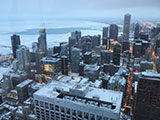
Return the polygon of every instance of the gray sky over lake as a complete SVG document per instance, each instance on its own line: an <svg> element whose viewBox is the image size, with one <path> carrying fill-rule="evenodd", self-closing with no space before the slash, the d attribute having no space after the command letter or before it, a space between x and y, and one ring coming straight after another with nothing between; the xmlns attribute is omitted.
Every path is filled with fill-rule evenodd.
<svg viewBox="0 0 160 120"><path fill-rule="evenodd" d="M113 18L117 19L122 18L125 13L129 13L133 15L131 16L136 19L152 19L159 20L160 18L160 0L1 0L0 9L0 19L39 19L60 18L70 18L91 19L104 19L109 18L113 19Z"/></svg>

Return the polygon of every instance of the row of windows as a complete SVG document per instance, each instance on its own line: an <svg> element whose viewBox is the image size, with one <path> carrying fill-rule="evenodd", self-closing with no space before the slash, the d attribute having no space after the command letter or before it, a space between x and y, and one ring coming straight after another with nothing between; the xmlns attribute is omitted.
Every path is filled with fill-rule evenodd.
<svg viewBox="0 0 160 120"><path fill-rule="evenodd" d="M75 120L74 119L76 120L76 116L79 119L88 119L90 118L92 120L102 120L103 117L103 120L108 120L108 118L97 115L86 113L88 112L78 111L73 109L67 108L65 108L61 106L50 104L40 101L40 103L37 99L35 102L35 103L37 107L36 108L37 118L40 118L40 114L41 112L41 116L43 119L45 115L47 118L47 115L49 120L49 116L54 119L55 116L57 118L61 116L61 120L62 119L64 118L65 120L65 117L69 119L73 118L71 119ZM43 109L44 107L45 109L45 110ZM41 107L38 107L39 106Z"/></svg>
<svg viewBox="0 0 160 120"><path fill-rule="evenodd" d="M58 112L51 112L50 110L50 114L48 110L40 109L36 108L37 118L40 118L40 115L42 119L45 118L50 119L48 118L54 119L54 117L56 118L60 118L61 116L61 119L69 119L76 120L77 117L79 120L84 119L88 120L90 117L90 120L96 120L94 119L98 120L102 120L103 117L103 120L109 120L108 118L97 115L96 117L96 115L87 113L88 112L77 111L77 115L76 112L76 110L70 110L72 111L71 113L67 112L66 113ZM70 111L69 107L68 110L69 111Z"/></svg>

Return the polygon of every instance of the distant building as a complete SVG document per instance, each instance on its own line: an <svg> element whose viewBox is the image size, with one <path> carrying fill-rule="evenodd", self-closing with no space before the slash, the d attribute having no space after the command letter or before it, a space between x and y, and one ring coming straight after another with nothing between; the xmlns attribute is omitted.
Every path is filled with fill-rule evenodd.
<svg viewBox="0 0 160 120"><path fill-rule="evenodd" d="M19 47L20 43L20 36L16 35L12 35L14 36L11 36L11 41L13 54L13 57L16 58L16 51Z"/></svg>
<svg viewBox="0 0 160 120"><path fill-rule="evenodd" d="M43 84L36 82L31 83L33 84L28 85L28 95L29 97L33 97L33 94L44 86Z"/></svg>
<svg viewBox="0 0 160 120"><path fill-rule="evenodd" d="M71 51L71 68L72 72L78 73L79 71L80 57L80 49L76 48L73 47Z"/></svg>
<svg viewBox="0 0 160 120"><path fill-rule="evenodd" d="M88 52L84 53L84 55L83 60L85 64L90 64L92 61L92 52Z"/></svg>
<svg viewBox="0 0 160 120"><path fill-rule="evenodd" d="M84 73L89 79L89 80L94 82L94 81L98 79L100 70L100 66L94 65L85 65L84 69Z"/></svg>
<svg viewBox="0 0 160 120"><path fill-rule="evenodd" d="M108 27L103 27L103 34L102 38L108 38Z"/></svg>
<svg viewBox="0 0 160 120"><path fill-rule="evenodd" d="M120 58L121 48L121 44L120 43L116 43L115 45L114 43L113 54L113 64L118 65L120 65Z"/></svg>
<svg viewBox="0 0 160 120"><path fill-rule="evenodd" d="M41 51L42 52L45 54L47 54L47 46L46 33L46 29L42 29L41 31L40 29L40 33L39 31L40 35L38 39L39 48Z"/></svg>
<svg viewBox="0 0 160 120"><path fill-rule="evenodd" d="M59 46L54 46L53 49L53 54L57 54L60 55L61 51L61 47Z"/></svg>
<svg viewBox="0 0 160 120"><path fill-rule="evenodd" d="M149 61L144 60L140 62L140 66L141 72L148 70L152 70L153 68L154 63Z"/></svg>
<svg viewBox="0 0 160 120"><path fill-rule="evenodd" d="M130 50L130 41L126 40L123 40L122 43L122 52L127 51L125 50Z"/></svg>
<svg viewBox="0 0 160 120"><path fill-rule="evenodd" d="M125 14L124 19L124 23L123 30L124 40L129 40L130 26L131 19L131 15L129 14Z"/></svg>
<svg viewBox="0 0 160 120"><path fill-rule="evenodd" d="M145 32L140 32L140 39L148 41L149 39L149 34Z"/></svg>
<svg viewBox="0 0 160 120"><path fill-rule="evenodd" d="M63 56L68 56L68 47L67 43L64 43L63 45L62 43L60 47L61 49L60 55Z"/></svg>
<svg viewBox="0 0 160 120"><path fill-rule="evenodd" d="M20 83L16 86L17 93L18 95L18 99L20 103L24 103L22 102L27 99L29 96L28 91L28 87L33 81L29 79L26 80Z"/></svg>
<svg viewBox="0 0 160 120"><path fill-rule="evenodd" d="M142 51L142 43L133 43L133 56L136 58L140 58L140 57L142 54L141 49Z"/></svg>
<svg viewBox="0 0 160 120"><path fill-rule="evenodd" d="M109 64L111 61L112 53L108 50L101 50L101 62L102 66L104 64Z"/></svg>
<svg viewBox="0 0 160 120"><path fill-rule="evenodd" d="M138 22L137 22L135 26L134 37L134 39L139 39L140 35L140 26Z"/></svg>
<svg viewBox="0 0 160 120"><path fill-rule="evenodd" d="M18 65L20 70L24 70L29 71L30 69L30 54L29 50L26 46L22 45L20 46L19 47L19 48L16 52L16 58L18 61Z"/></svg>
<svg viewBox="0 0 160 120"><path fill-rule="evenodd" d="M120 66L115 65L111 63L109 64L104 64L103 69L104 73L108 74L112 76L119 70Z"/></svg>
<svg viewBox="0 0 160 120"><path fill-rule="evenodd" d="M57 73L61 71L61 59L59 58L43 57L41 60L41 71L45 74L49 75L53 75L53 76L57 74Z"/></svg>
<svg viewBox="0 0 160 120"><path fill-rule="evenodd" d="M74 47L76 43L76 38L74 37L69 37L68 42L69 47L68 45L69 49L69 61L71 61L71 53L72 47Z"/></svg>
<svg viewBox="0 0 160 120"><path fill-rule="evenodd" d="M61 66L62 74L67 75L68 75L68 60L67 56L62 56L61 59L61 64L62 68Z"/></svg>
<svg viewBox="0 0 160 120"><path fill-rule="evenodd" d="M75 38L76 42L75 40L75 46L78 47L79 47L80 43L81 35L81 31L75 31L71 32L71 37Z"/></svg>
<svg viewBox="0 0 160 120"><path fill-rule="evenodd" d="M100 45L101 43L101 36L99 35L95 35L91 37L92 41L92 48L96 48L95 47Z"/></svg>
<svg viewBox="0 0 160 120"><path fill-rule="evenodd" d="M110 24L110 28L109 37L110 39L114 39L116 42L118 39L118 25L114 24Z"/></svg>
<svg viewBox="0 0 160 120"><path fill-rule="evenodd" d="M134 107L134 120L159 120L160 111L158 106L160 103L159 97L160 95L158 91L160 91L160 74L159 74L154 71L144 71L146 72L142 72L140 76L139 75L138 85L137 87L135 100Z"/></svg>
<svg viewBox="0 0 160 120"><path fill-rule="evenodd" d="M33 42L32 45L32 52L36 53L38 50L38 43L37 42Z"/></svg>

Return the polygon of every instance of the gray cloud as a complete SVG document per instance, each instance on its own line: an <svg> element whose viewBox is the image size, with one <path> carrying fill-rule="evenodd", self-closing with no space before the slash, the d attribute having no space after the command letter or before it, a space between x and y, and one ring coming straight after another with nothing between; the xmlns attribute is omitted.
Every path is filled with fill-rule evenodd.
<svg viewBox="0 0 160 120"><path fill-rule="evenodd" d="M159 18L160 16L160 12L159 14L160 8L160 0L2 0L0 6L0 10L1 18L56 18L60 17L73 18L93 18L91 17L98 18L109 18L107 17L113 18L111 17L118 18L120 17L124 14L128 12L130 13L137 18L142 18L146 17L151 18Z"/></svg>

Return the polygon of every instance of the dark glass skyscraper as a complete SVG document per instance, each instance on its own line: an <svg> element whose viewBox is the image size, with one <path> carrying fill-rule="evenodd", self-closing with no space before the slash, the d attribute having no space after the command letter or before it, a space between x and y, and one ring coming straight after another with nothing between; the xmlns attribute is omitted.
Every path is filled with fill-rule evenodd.
<svg viewBox="0 0 160 120"><path fill-rule="evenodd" d="M134 39L138 39L139 37L140 27L138 21L135 26Z"/></svg>
<svg viewBox="0 0 160 120"><path fill-rule="evenodd" d="M118 39L118 26L115 24L111 24L110 26L110 30L109 35L110 39L113 39L117 41Z"/></svg>
<svg viewBox="0 0 160 120"><path fill-rule="evenodd" d="M20 44L20 36L16 35L12 35L14 36L11 36L11 43L12 45L13 57L16 58L16 51L18 48Z"/></svg>
<svg viewBox="0 0 160 120"><path fill-rule="evenodd" d="M121 48L121 44L120 43L116 43L115 45L114 43L113 52L113 64L118 65L120 65L120 56Z"/></svg>
<svg viewBox="0 0 160 120"><path fill-rule="evenodd" d="M124 19L124 24L123 31L124 39L127 40L129 39L130 26L131 16L130 14L125 14Z"/></svg>

